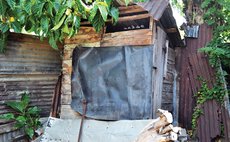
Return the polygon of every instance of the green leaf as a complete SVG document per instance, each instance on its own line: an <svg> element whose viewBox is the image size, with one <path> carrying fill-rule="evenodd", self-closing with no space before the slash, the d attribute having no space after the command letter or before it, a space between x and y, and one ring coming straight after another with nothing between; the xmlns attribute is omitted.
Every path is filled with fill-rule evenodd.
<svg viewBox="0 0 230 142"><path fill-rule="evenodd" d="M75 1L73 0L67 0L66 5L67 7L72 8L75 3Z"/></svg>
<svg viewBox="0 0 230 142"><path fill-rule="evenodd" d="M6 12L7 6L7 4L5 0L0 0L0 16L1 14L4 18Z"/></svg>
<svg viewBox="0 0 230 142"><path fill-rule="evenodd" d="M26 92L19 95L23 96L21 98L21 103L24 111L28 106L29 102L29 94L27 94Z"/></svg>
<svg viewBox="0 0 230 142"><path fill-rule="evenodd" d="M98 5L99 10L104 21L108 20L107 19L108 13L107 7L104 5Z"/></svg>
<svg viewBox="0 0 230 142"><path fill-rule="evenodd" d="M52 36L49 37L49 43L54 49L58 49L58 47L55 40L53 33Z"/></svg>
<svg viewBox="0 0 230 142"><path fill-rule="evenodd" d="M26 124L26 118L23 116L19 116L16 118L16 122L17 121L19 122L17 123Z"/></svg>
<svg viewBox="0 0 230 142"><path fill-rule="evenodd" d="M69 28L67 24L66 23L62 29L62 32L68 34L69 34L70 30L69 32Z"/></svg>
<svg viewBox="0 0 230 142"><path fill-rule="evenodd" d="M5 33L9 30L9 26L5 23L0 23L0 29L1 33Z"/></svg>
<svg viewBox="0 0 230 142"><path fill-rule="evenodd" d="M33 138L34 134L34 130L31 128L25 128L25 132L30 138L31 140Z"/></svg>
<svg viewBox="0 0 230 142"><path fill-rule="evenodd" d="M54 8L52 3L50 2L47 3L47 6L46 10L47 8L47 13L51 16L53 16L53 8Z"/></svg>
<svg viewBox="0 0 230 142"><path fill-rule="evenodd" d="M33 107L29 108L27 112L32 115L36 115L39 114L40 110L39 108L35 106L36 107Z"/></svg>
<svg viewBox="0 0 230 142"><path fill-rule="evenodd" d="M93 21L93 20L96 15L98 10L98 6L96 5L94 5L94 6L90 11L89 21Z"/></svg>
<svg viewBox="0 0 230 142"><path fill-rule="evenodd" d="M64 22L64 21L66 17L66 15L64 15L57 25L56 25L50 30L56 30L60 28Z"/></svg>
<svg viewBox="0 0 230 142"><path fill-rule="evenodd" d="M61 6L61 3L57 2L54 2L52 3L54 8L56 12L58 12Z"/></svg>
<svg viewBox="0 0 230 142"><path fill-rule="evenodd" d="M49 19L46 18L48 17L43 17L41 20L41 24L42 32L45 34L47 34L49 29Z"/></svg>
<svg viewBox="0 0 230 142"><path fill-rule="evenodd" d="M117 8L113 7L112 7L110 11L110 14L114 20L115 24L116 23L118 22L119 14L119 10Z"/></svg>
<svg viewBox="0 0 230 142"><path fill-rule="evenodd" d="M12 23L11 22L12 29L13 27L14 32L19 33L20 33L22 28L21 27L20 23L16 21Z"/></svg>
<svg viewBox="0 0 230 142"><path fill-rule="evenodd" d="M81 18L78 16L74 16L73 25L74 25L76 30L78 30L80 27Z"/></svg>
<svg viewBox="0 0 230 142"><path fill-rule="evenodd" d="M23 111L24 108L21 102L6 102L6 105L10 107L19 112L23 113L24 109Z"/></svg>
<svg viewBox="0 0 230 142"><path fill-rule="evenodd" d="M15 0L6 0L11 9L15 9L15 4L16 4Z"/></svg>
<svg viewBox="0 0 230 142"><path fill-rule="evenodd" d="M61 19L65 13L66 9L66 7L62 5L58 11L57 15L56 13L54 20L55 18L55 24L57 24Z"/></svg>
<svg viewBox="0 0 230 142"><path fill-rule="evenodd" d="M37 4L36 4L32 6L33 12L34 12L36 16L40 17L43 13L42 10L43 12L43 8L45 4L46 3L39 3Z"/></svg>
<svg viewBox="0 0 230 142"><path fill-rule="evenodd" d="M105 23L101 15L100 16L100 12L97 12L97 13L94 18L92 22L91 22L96 31L99 32L101 30Z"/></svg>
<svg viewBox="0 0 230 142"><path fill-rule="evenodd" d="M112 3L112 0L105 0L105 1L107 5L109 9Z"/></svg>
<svg viewBox="0 0 230 142"><path fill-rule="evenodd" d="M26 126L25 125L25 124L18 122L16 122L14 126L17 130L18 129Z"/></svg>
<svg viewBox="0 0 230 142"><path fill-rule="evenodd" d="M125 0L126 7L127 5L128 7L128 4L132 1L130 0Z"/></svg>
<svg viewBox="0 0 230 142"><path fill-rule="evenodd" d="M212 0L207 0L203 1L203 3L201 4L201 8L205 8L208 7L209 3L210 4Z"/></svg>
<svg viewBox="0 0 230 142"><path fill-rule="evenodd" d="M31 9L32 6L30 2L27 2L24 4L24 8L23 8L29 15L31 13L32 7Z"/></svg>
<svg viewBox="0 0 230 142"><path fill-rule="evenodd" d="M0 119L11 120L15 119L15 118L13 113L6 113L8 114L4 114L0 115Z"/></svg>

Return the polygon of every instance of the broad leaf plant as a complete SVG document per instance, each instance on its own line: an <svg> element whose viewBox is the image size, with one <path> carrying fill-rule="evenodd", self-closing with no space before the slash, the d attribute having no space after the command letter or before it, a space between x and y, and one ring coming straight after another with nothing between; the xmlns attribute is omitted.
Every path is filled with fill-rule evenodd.
<svg viewBox="0 0 230 142"><path fill-rule="evenodd" d="M18 129L22 128L27 136L31 139L33 139L35 132L41 125L40 121L39 120L40 116L39 115L40 110L39 108L35 106L31 107L29 105L30 100L29 98L29 94L27 93L22 93L21 96L21 100L19 101L11 101L4 103L8 106L14 110L14 112L12 113L1 114L0 117L0 119L8 120L12 120L16 122L14 126L17 130Z"/></svg>
<svg viewBox="0 0 230 142"><path fill-rule="evenodd" d="M83 20L90 22L97 32L101 30L108 18L111 18L113 23L118 22L119 12L118 8L114 6L114 0L94 0L96 1L88 0L0 0L0 52L4 52L8 34L10 29L16 33L20 33L23 28L26 32L33 33L41 37L41 39L44 37L48 38L49 42L52 47L56 49L58 48L57 43L58 41L62 42L65 37L71 37L76 34L79 30L80 26L80 22ZM123 0L128 5L131 1L129 0ZM142 0L135 0L138 1L144 1Z"/></svg>

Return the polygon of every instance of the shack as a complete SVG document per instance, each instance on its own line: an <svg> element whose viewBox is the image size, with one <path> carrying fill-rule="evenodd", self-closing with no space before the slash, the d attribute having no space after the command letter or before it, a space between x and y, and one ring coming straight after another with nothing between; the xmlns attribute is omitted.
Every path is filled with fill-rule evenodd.
<svg viewBox="0 0 230 142"><path fill-rule="evenodd" d="M75 37L65 40L63 55L62 67L63 75L61 91L61 109L60 114L61 118L69 118L73 119L79 117L80 114L90 118L101 120L142 119L156 118L156 110L160 108L169 110L173 113L175 118L177 118L178 112L178 82L176 64L176 49L183 46L183 44L168 0L152 0L147 2L134 4L127 6L120 5L119 9L120 13L118 23L114 25L108 21L104 28L100 33L96 33L94 29L90 26L88 22L82 22L82 27Z"/></svg>

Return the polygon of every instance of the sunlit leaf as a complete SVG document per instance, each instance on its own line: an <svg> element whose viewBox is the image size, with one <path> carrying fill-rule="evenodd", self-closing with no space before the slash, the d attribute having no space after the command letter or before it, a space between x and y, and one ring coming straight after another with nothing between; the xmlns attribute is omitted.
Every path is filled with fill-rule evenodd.
<svg viewBox="0 0 230 142"><path fill-rule="evenodd" d="M9 29L9 28L8 24L4 23L0 23L0 29L1 33L6 33Z"/></svg>
<svg viewBox="0 0 230 142"><path fill-rule="evenodd" d="M7 7L7 4L5 0L0 0L0 15L6 16L5 15Z"/></svg>
<svg viewBox="0 0 230 142"><path fill-rule="evenodd" d="M32 139L34 134L34 130L31 128L25 128L26 135L27 134L30 138L31 139Z"/></svg>
<svg viewBox="0 0 230 142"><path fill-rule="evenodd" d="M34 115L39 113L40 111L40 109L39 108L35 106L36 107L33 107L29 108L27 112L30 114Z"/></svg>
<svg viewBox="0 0 230 142"><path fill-rule="evenodd" d="M108 20L107 19L108 13L108 11L105 5L98 5L99 10L104 21Z"/></svg>
<svg viewBox="0 0 230 142"><path fill-rule="evenodd" d="M58 49L58 47L56 42L54 36L50 36L49 39L49 43L54 49Z"/></svg>
<svg viewBox="0 0 230 142"><path fill-rule="evenodd" d="M12 29L13 27L14 32L19 33L20 33L22 28L19 22L15 21L16 22L11 23Z"/></svg>
<svg viewBox="0 0 230 142"><path fill-rule="evenodd" d="M95 6L90 10L90 14L89 19L91 21L93 21L94 18L97 13L98 9L98 6L97 5L93 5Z"/></svg>
<svg viewBox="0 0 230 142"><path fill-rule="evenodd" d="M48 17L42 17L41 22L41 24L42 30L44 34L48 34L47 33L49 29L49 19L46 18Z"/></svg>
<svg viewBox="0 0 230 142"><path fill-rule="evenodd" d="M94 27L97 32L101 31L101 30L105 23L104 22L103 18L98 11L94 18L92 22L93 27Z"/></svg>
<svg viewBox="0 0 230 142"><path fill-rule="evenodd" d="M11 120L15 119L14 114L12 113L8 113L6 114L2 114L0 115L0 119Z"/></svg>
<svg viewBox="0 0 230 142"><path fill-rule="evenodd" d="M50 30L54 30L54 31L60 28L64 22L64 21L66 17L66 15L64 15L57 25L56 25Z"/></svg>
<svg viewBox="0 0 230 142"><path fill-rule="evenodd" d="M16 4L15 0L6 0L11 9L15 9L15 4Z"/></svg>
<svg viewBox="0 0 230 142"><path fill-rule="evenodd" d="M119 16L119 12L117 8L113 7L112 7L110 11L110 14L114 20L115 24L118 20Z"/></svg>
<svg viewBox="0 0 230 142"><path fill-rule="evenodd" d="M6 102L6 105L12 108L17 111L22 113L23 112L23 108L24 108L21 102Z"/></svg>

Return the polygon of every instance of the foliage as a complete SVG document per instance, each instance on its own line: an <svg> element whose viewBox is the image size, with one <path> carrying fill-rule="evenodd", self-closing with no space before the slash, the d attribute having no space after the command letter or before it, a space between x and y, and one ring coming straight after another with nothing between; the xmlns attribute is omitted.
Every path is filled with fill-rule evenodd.
<svg viewBox="0 0 230 142"><path fill-rule="evenodd" d="M185 15L183 14L184 4L182 0L170 0L171 3L173 7L177 8L177 9L180 13L181 15Z"/></svg>
<svg viewBox="0 0 230 142"><path fill-rule="evenodd" d="M118 20L119 14L118 8L115 7L113 0L94 0L96 1L88 0L0 0L0 33L4 35L4 37L0 37L0 51L2 51L5 46L3 41L7 35L6 33L11 29L16 33L20 33L23 28L28 32L32 32L41 37L41 40L43 37L47 37L51 46L57 50L57 42L60 41L61 43L65 36L71 37L79 31L80 23L82 20L90 22L98 33L104 25L109 16L115 24ZM126 5L131 2L131 0L125 0ZM134 0L141 2L144 0Z"/></svg>
<svg viewBox="0 0 230 142"><path fill-rule="evenodd" d="M226 44L230 42L230 1L228 0L215 0L217 1L211 0L204 0L201 6L205 11L203 19L207 22L207 24L213 27L213 36L212 40L206 47L199 50L209 54L210 60L210 62L214 65L218 64L219 60L224 65L230 67L230 44Z"/></svg>
<svg viewBox="0 0 230 142"><path fill-rule="evenodd" d="M17 129L22 128L24 129L24 131L29 137L31 140L33 137L36 129L40 127L41 124L39 120L40 117L39 116L40 109L39 108L35 106L33 107L29 107L29 94L27 93L23 93L19 95L21 95L21 99L20 101L16 101L6 102L6 105L10 107L14 110L15 110L15 113L8 113L0 115L0 119L11 120L12 120L16 121L15 126Z"/></svg>
<svg viewBox="0 0 230 142"><path fill-rule="evenodd" d="M216 100L221 104L223 104L224 100L224 96L226 95L226 91L224 87L224 82L223 78L224 74L223 74L221 69L218 69L216 75L216 81L212 88L209 88L207 81L200 77L199 78L202 84L201 83L201 87L197 93L196 95L195 93L196 101L196 106L193 111L192 120L192 128L194 132L196 129L197 124L197 120L203 113L200 107L202 107L200 106L206 102L206 101L211 100Z"/></svg>

